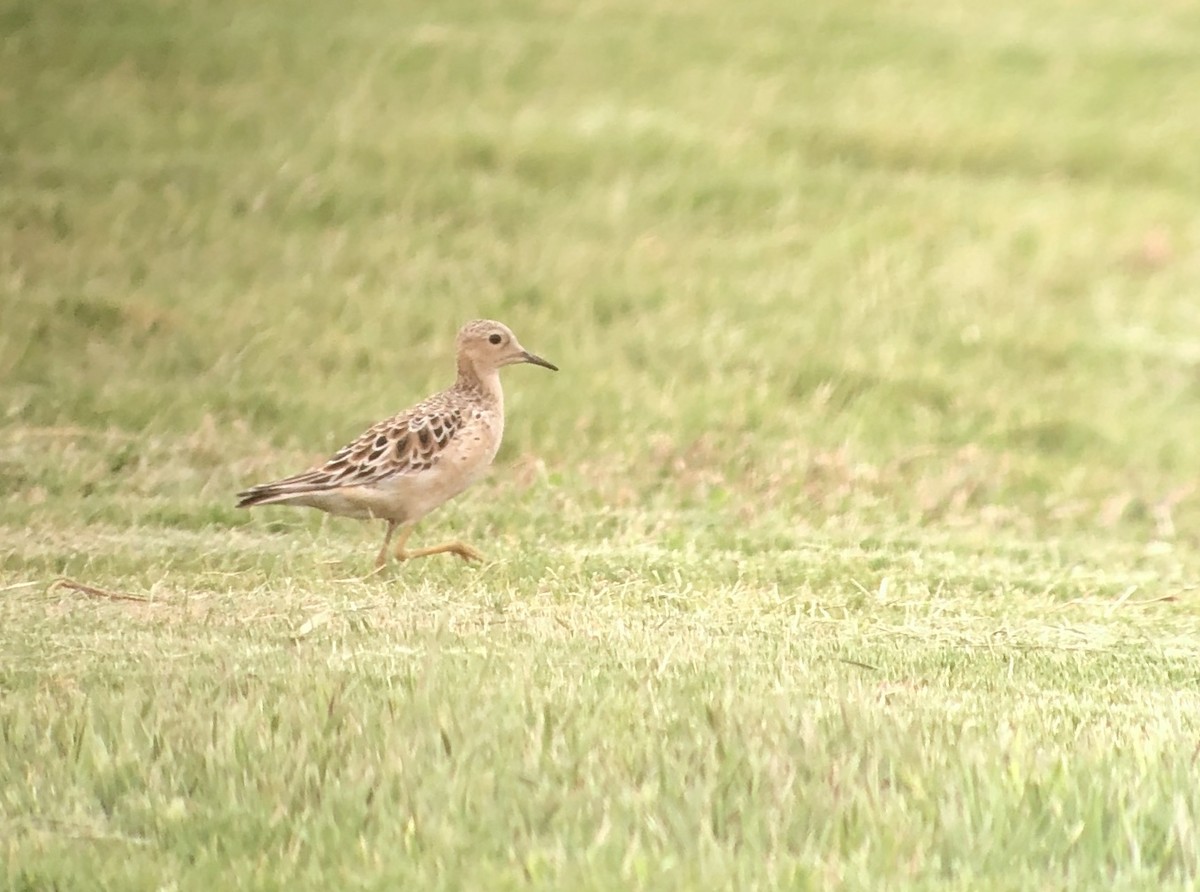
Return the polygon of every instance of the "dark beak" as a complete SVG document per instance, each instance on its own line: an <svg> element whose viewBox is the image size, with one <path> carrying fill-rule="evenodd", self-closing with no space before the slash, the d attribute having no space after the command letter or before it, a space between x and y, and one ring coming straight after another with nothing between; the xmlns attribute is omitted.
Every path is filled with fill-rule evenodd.
<svg viewBox="0 0 1200 892"><path fill-rule="evenodd" d="M524 362L540 366L555 371L559 371L558 367L546 360L528 351L523 351L522 358Z"/></svg>

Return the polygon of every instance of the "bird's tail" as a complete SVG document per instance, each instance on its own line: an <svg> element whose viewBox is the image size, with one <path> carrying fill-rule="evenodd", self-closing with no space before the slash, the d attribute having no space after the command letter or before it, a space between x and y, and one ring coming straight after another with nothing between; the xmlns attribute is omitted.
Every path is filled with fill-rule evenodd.
<svg viewBox="0 0 1200 892"><path fill-rule="evenodd" d="M310 472L281 480L254 486L237 494L238 501L236 507L243 508L272 504L286 504L298 502L313 494L329 489L329 480L324 477Z"/></svg>

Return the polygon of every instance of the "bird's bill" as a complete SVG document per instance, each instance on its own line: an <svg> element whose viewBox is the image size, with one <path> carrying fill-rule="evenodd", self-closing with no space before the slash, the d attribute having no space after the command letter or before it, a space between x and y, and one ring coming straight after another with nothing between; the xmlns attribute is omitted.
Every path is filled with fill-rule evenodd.
<svg viewBox="0 0 1200 892"><path fill-rule="evenodd" d="M545 359L528 351L524 351L521 355L521 360L526 363L537 365L555 371L559 371L558 367Z"/></svg>

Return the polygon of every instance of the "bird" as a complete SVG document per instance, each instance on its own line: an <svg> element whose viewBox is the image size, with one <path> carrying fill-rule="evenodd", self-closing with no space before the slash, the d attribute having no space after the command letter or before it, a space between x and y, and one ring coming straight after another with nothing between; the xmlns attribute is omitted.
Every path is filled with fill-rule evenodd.
<svg viewBox="0 0 1200 892"><path fill-rule="evenodd" d="M484 559L478 550L458 540L412 550L405 547L416 524L435 509L461 493L480 478L496 457L504 431L504 402L499 373L504 366L527 363L558 372L558 366L526 350L507 326L494 320L474 320L463 325L456 337L457 378L452 386L372 426L324 462L302 473L254 486L237 494L239 508L266 505L289 505L315 508L333 515L386 521L385 538L374 563L378 571L387 564L389 544L399 528L394 554L398 561L450 552L468 562Z"/></svg>

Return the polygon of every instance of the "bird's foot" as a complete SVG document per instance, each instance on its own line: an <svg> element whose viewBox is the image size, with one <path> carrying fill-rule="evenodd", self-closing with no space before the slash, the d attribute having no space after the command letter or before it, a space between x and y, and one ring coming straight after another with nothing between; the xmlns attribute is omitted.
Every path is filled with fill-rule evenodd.
<svg viewBox="0 0 1200 892"><path fill-rule="evenodd" d="M446 553L453 554L468 562L478 562L483 560L483 555L472 547L460 541L453 541L435 546L411 550L397 550L396 555L397 560L403 561L414 558Z"/></svg>

